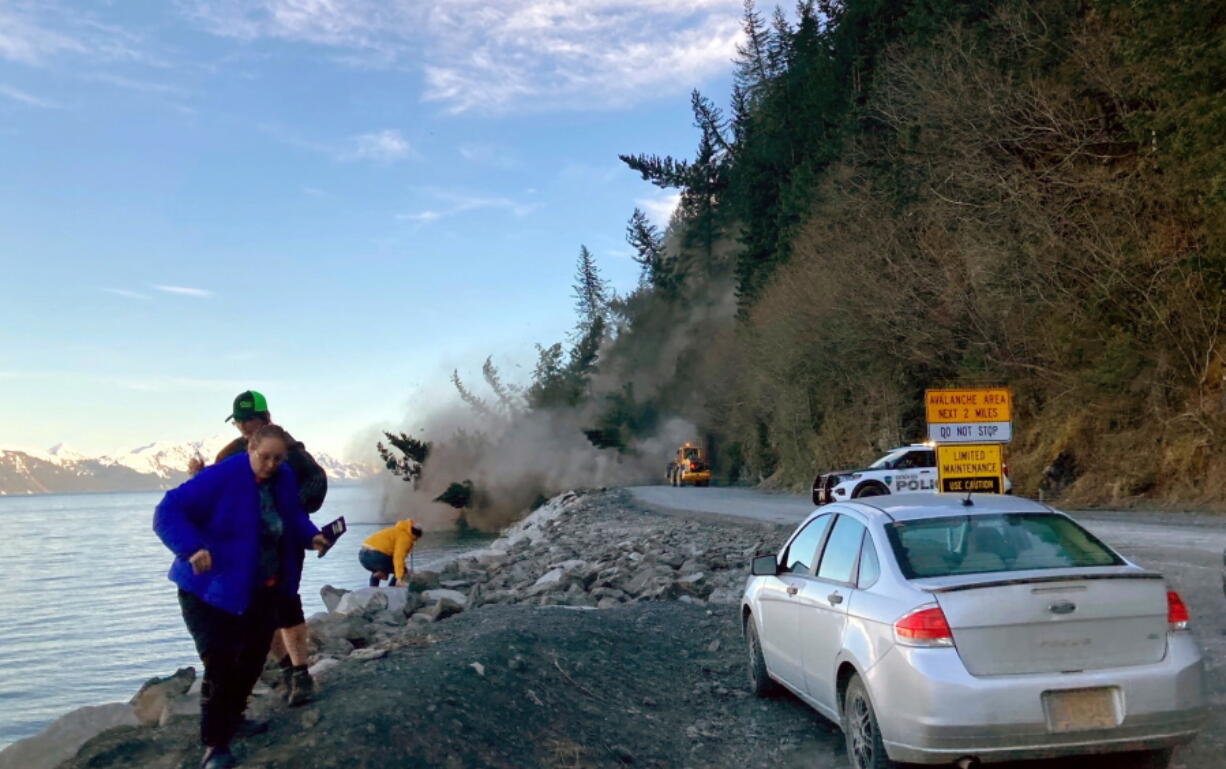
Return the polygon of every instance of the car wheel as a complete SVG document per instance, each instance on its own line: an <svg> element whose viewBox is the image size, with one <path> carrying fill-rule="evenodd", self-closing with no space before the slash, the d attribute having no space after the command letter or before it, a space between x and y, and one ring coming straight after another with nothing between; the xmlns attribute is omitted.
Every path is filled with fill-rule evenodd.
<svg viewBox="0 0 1226 769"><path fill-rule="evenodd" d="M1129 769L1168 769L1173 755L1173 749L1167 748L1158 750L1144 751L1124 754L1122 762L1113 764L1114 766L1125 767Z"/></svg>
<svg viewBox="0 0 1226 769"><path fill-rule="evenodd" d="M848 685L844 699L842 728L845 736L849 763L852 769L894 769L897 765L887 756L874 711L865 686L859 676L853 676Z"/></svg>
<svg viewBox="0 0 1226 769"><path fill-rule="evenodd" d="M819 506L822 504L821 493L821 484L822 476L818 475L814 480L812 487L811 496L813 504Z"/></svg>
<svg viewBox="0 0 1226 769"><path fill-rule="evenodd" d="M854 498L859 498L875 496L886 495L890 493L886 487L879 483L874 482L870 482L861 485L856 488L851 496Z"/></svg>
<svg viewBox="0 0 1226 769"><path fill-rule="evenodd" d="M749 659L749 680L751 693L759 697L768 697L778 693L779 685L769 677L761 648L760 642L752 616L747 616L745 622L745 635Z"/></svg>

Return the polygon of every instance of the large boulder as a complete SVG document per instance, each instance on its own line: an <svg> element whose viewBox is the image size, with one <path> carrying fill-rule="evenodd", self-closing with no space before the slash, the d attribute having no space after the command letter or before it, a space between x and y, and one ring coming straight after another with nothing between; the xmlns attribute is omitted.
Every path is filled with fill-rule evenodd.
<svg viewBox="0 0 1226 769"><path fill-rule="evenodd" d="M555 567L540 577L526 591L528 596L535 596L543 594L563 591L573 582L573 578L563 567Z"/></svg>
<svg viewBox="0 0 1226 769"><path fill-rule="evenodd" d="M337 613L325 615L308 623L308 636L312 653L341 657L346 656L356 648L367 646L374 640L375 630L363 614L348 615Z"/></svg>
<svg viewBox="0 0 1226 769"><path fill-rule="evenodd" d="M427 605L445 599L451 600L463 608L467 608L468 602L467 596L462 592L456 590L440 588L440 589L425 590L421 595Z"/></svg>
<svg viewBox="0 0 1226 769"><path fill-rule="evenodd" d="M402 613L408 600L408 590L400 587L368 587L349 592L342 596L336 607L335 612L344 615L364 614L370 616L385 610Z"/></svg>
<svg viewBox="0 0 1226 769"><path fill-rule="evenodd" d="M335 611L343 596L349 593L349 590L334 587L331 585L326 585L321 588L320 592L322 601L329 612Z"/></svg>
<svg viewBox="0 0 1226 769"><path fill-rule="evenodd" d="M408 589L420 592L426 590L439 587L440 576L437 572L426 570L417 570L408 575Z"/></svg>
<svg viewBox="0 0 1226 769"><path fill-rule="evenodd" d="M201 692L202 678L198 678L185 695L170 700L163 711L158 722L158 726L166 726L172 718L179 716L199 716L201 711Z"/></svg>
<svg viewBox="0 0 1226 769"><path fill-rule="evenodd" d="M710 580L705 573L699 572L698 573L688 574L682 577L676 581L676 586L682 593L697 598L704 599L714 590Z"/></svg>
<svg viewBox="0 0 1226 769"><path fill-rule="evenodd" d="M148 725L158 724L164 720L164 713L174 700L184 697L191 688L196 679L196 672L194 667L189 666L178 670L171 676L153 678L147 681L130 701L134 714L141 724Z"/></svg>
<svg viewBox="0 0 1226 769"><path fill-rule="evenodd" d="M477 562L486 568L497 567L507 560L508 554L506 550L494 548L489 548L480 552L476 557Z"/></svg>
<svg viewBox="0 0 1226 769"><path fill-rule="evenodd" d="M59 718L39 734L13 743L0 752L0 769L53 769L76 754L85 742L104 731L118 726L137 726L139 722L129 703L110 703L103 705L82 707Z"/></svg>
<svg viewBox="0 0 1226 769"><path fill-rule="evenodd" d="M411 620L420 621L423 617L430 621L438 621L463 611L464 607L452 600L444 597L440 599L436 602L417 612L412 615Z"/></svg>

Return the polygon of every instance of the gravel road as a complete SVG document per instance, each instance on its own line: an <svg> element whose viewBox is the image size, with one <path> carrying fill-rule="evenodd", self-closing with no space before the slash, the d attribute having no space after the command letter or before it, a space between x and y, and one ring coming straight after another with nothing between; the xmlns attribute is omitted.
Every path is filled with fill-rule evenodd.
<svg viewBox="0 0 1226 769"><path fill-rule="evenodd" d="M1200 737L1177 755L1174 766L1189 769L1217 769L1225 764L1226 746L1226 605L1222 581L1223 552L1226 548L1226 518L1198 513L1115 511L1071 511L1066 511L1109 544L1140 565L1163 573L1188 604L1192 618L1192 629L1205 650L1211 711L1210 724ZM795 525L815 508L807 497L764 492L745 488L642 486L628 489L637 502L652 509L684 516L711 516ZM1057 764L1017 764L1018 768L1053 769Z"/></svg>

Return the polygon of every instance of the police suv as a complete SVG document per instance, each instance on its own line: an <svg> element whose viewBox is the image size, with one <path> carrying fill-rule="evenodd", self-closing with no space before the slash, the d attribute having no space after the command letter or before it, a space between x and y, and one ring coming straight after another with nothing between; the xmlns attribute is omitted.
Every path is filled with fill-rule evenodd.
<svg viewBox="0 0 1226 769"><path fill-rule="evenodd" d="M913 444L893 449L864 469L835 472L817 475L813 484L812 497L813 503L819 505L856 498L906 492L938 492L938 478L935 447L928 444ZM1006 475L1005 482L1005 493L1011 492L1011 484Z"/></svg>

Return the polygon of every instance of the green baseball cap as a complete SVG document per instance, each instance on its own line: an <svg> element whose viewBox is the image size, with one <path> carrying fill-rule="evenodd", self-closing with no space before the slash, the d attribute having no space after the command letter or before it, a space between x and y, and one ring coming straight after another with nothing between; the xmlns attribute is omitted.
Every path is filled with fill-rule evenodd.
<svg viewBox="0 0 1226 769"><path fill-rule="evenodd" d="M259 392L249 390L241 393L234 400L232 413L225 421L243 422L259 416L268 416L269 408L265 397Z"/></svg>

